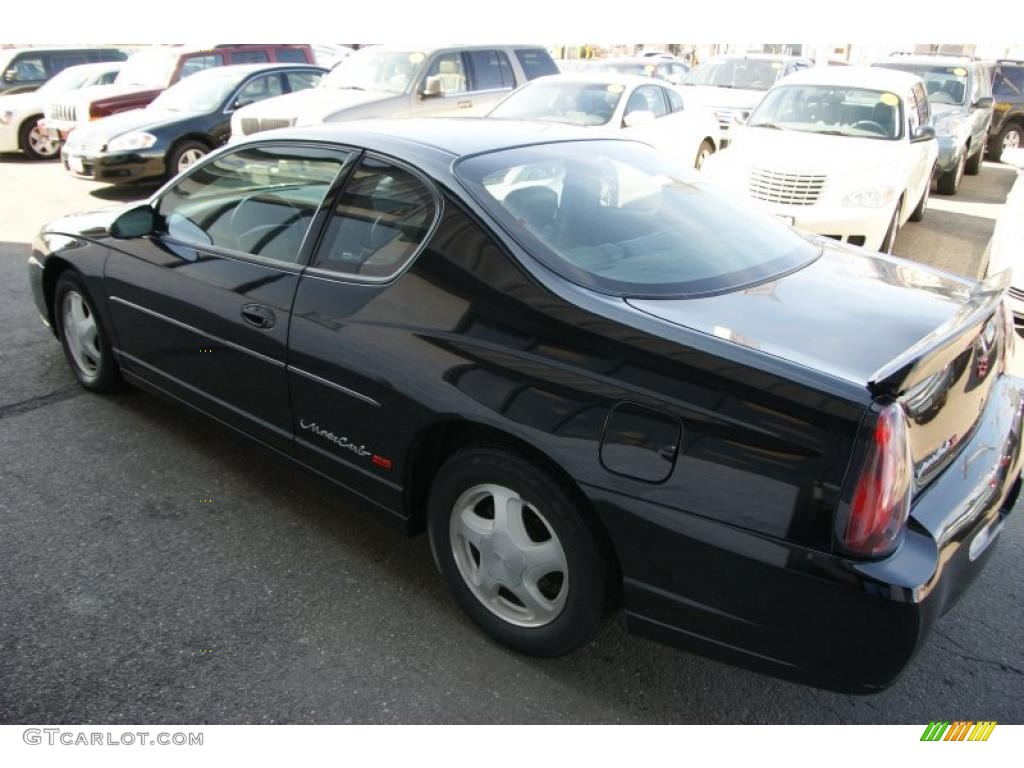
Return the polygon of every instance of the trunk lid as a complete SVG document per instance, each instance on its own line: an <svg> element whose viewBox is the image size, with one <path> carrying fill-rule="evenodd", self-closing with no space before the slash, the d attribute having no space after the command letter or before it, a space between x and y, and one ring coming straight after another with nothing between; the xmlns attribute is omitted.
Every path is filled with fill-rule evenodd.
<svg viewBox="0 0 1024 768"><path fill-rule="evenodd" d="M908 416L916 486L921 489L952 460L975 427L1002 366L1003 344L999 306L1008 278L1003 275L981 284L899 259L843 246L825 244L822 256L804 268L773 281L740 291L692 299L627 299L632 306L657 318L731 341L862 386L874 397L900 398Z"/></svg>

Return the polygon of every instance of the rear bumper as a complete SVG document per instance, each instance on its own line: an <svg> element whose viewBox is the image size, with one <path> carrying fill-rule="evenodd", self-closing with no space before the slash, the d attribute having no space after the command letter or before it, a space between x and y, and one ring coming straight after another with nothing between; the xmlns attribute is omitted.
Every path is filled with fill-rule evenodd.
<svg viewBox="0 0 1024 768"><path fill-rule="evenodd" d="M978 575L991 555L997 532L1020 493L1022 398L1021 381L1004 376L994 388L981 423L956 460L916 499L907 535L895 553L880 561L862 562L808 549L594 487L584 488L611 535L622 567L628 627L637 634L772 675L838 691L870 694L894 683L919 650L933 625Z"/></svg>

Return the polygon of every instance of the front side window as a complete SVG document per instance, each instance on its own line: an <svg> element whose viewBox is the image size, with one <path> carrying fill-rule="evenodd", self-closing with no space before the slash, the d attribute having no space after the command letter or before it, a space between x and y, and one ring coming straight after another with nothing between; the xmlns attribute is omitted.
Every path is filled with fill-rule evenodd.
<svg viewBox="0 0 1024 768"><path fill-rule="evenodd" d="M292 92L304 90L316 86L322 76L319 72L289 72L285 74L289 87Z"/></svg>
<svg viewBox="0 0 1024 768"><path fill-rule="evenodd" d="M270 74L255 78L247 83L241 88L235 101L235 106L240 107L283 94L283 89L279 75L275 74Z"/></svg>
<svg viewBox="0 0 1024 768"><path fill-rule="evenodd" d="M490 90L508 88L513 88L515 84L510 64L505 53L497 50L487 50L485 51L468 51L466 55L468 59L472 75L473 90Z"/></svg>
<svg viewBox="0 0 1024 768"><path fill-rule="evenodd" d="M41 56L20 56L14 61L12 65L5 74L5 79L11 82L36 82L46 79L45 62Z"/></svg>
<svg viewBox="0 0 1024 768"><path fill-rule="evenodd" d="M636 111L649 111L656 117L664 116L668 111L667 105L663 96L663 89L657 86L641 86L633 91L626 106L625 116Z"/></svg>
<svg viewBox="0 0 1024 768"><path fill-rule="evenodd" d="M427 72L427 77L439 77L441 85L442 95L449 95L462 93L468 91L468 84L462 54L458 52L453 52L440 55L435 58Z"/></svg>
<svg viewBox="0 0 1024 768"><path fill-rule="evenodd" d="M747 121L749 127L796 131L848 137L893 140L902 137L903 118L901 100L896 93L848 87L813 85L781 85L764 97Z"/></svg>
<svg viewBox="0 0 1024 768"><path fill-rule="evenodd" d="M158 208L167 235L176 240L198 247L213 247L288 263L297 262L303 240L316 211L344 163L345 155L308 148L250 147L222 155L198 168L169 189L160 200Z"/></svg>
<svg viewBox="0 0 1024 768"><path fill-rule="evenodd" d="M546 50L539 49L516 49L515 54L528 81L544 76L558 74L560 70Z"/></svg>
<svg viewBox="0 0 1024 768"><path fill-rule="evenodd" d="M221 54L206 54L202 55L191 56L185 59L181 71L180 80L202 71L210 68L222 66L224 62Z"/></svg>
<svg viewBox="0 0 1024 768"><path fill-rule="evenodd" d="M568 280L601 292L634 297L685 297L736 289L775 278L816 258L820 249L778 220L717 189L697 173L645 145L636 142L598 140L553 143L499 151L464 159L455 166L457 176L477 201L533 256Z"/></svg>
<svg viewBox="0 0 1024 768"><path fill-rule="evenodd" d="M605 125L610 121L626 89L623 85L615 83L573 83L556 80L551 81L540 80L529 85L512 94L502 102L490 113L489 117L497 118L552 121L584 126Z"/></svg>
<svg viewBox="0 0 1024 768"><path fill-rule="evenodd" d="M1008 97L1017 99L1024 97L1024 66L1008 66L1002 65L996 72L993 83L993 94L997 97Z"/></svg>
<svg viewBox="0 0 1024 768"><path fill-rule="evenodd" d="M386 162L370 157L362 160L347 182L335 208L313 266L343 274L375 279L386 279L398 273L415 253L428 235L437 213L435 198L427 186L415 174Z"/></svg>
<svg viewBox="0 0 1024 768"><path fill-rule="evenodd" d="M779 60L734 58L712 59L691 71L684 80L687 85L704 85L738 89L768 91L783 72L783 62Z"/></svg>

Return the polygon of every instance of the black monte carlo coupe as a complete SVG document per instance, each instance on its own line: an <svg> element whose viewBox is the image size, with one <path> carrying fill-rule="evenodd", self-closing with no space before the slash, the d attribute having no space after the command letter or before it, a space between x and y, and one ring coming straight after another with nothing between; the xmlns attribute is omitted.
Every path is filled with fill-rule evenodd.
<svg viewBox="0 0 1024 768"><path fill-rule="evenodd" d="M620 600L632 631L712 657L834 690L871 692L893 684L933 627L982 568L1020 490L1022 385L1006 371L1013 338L1001 280L979 283L797 232L719 192L646 145L566 126L438 118L350 123L271 132L211 154L159 190L145 204L58 219L41 230L28 265L34 297L82 387L107 394L124 380L190 406L317 472L412 533L427 530L439 569L459 606L487 633L516 651L543 656L563 655L588 640Z"/></svg>

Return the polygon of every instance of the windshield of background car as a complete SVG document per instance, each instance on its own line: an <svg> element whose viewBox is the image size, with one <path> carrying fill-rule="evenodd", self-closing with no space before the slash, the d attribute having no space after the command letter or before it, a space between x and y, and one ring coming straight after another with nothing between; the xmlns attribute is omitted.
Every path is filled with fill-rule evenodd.
<svg viewBox="0 0 1024 768"><path fill-rule="evenodd" d="M816 85L784 85L769 92L746 121L748 126L861 138L898 140L902 135L901 101L897 95L890 92L844 87Z"/></svg>
<svg viewBox="0 0 1024 768"><path fill-rule="evenodd" d="M622 84L550 82L538 80L512 94L491 112L490 117L553 121L585 126L605 125L611 118L626 89Z"/></svg>
<svg viewBox="0 0 1024 768"><path fill-rule="evenodd" d="M780 76L783 70L783 62L778 60L730 58L726 59L713 59L691 71L683 82L688 85L702 85L751 90L767 91Z"/></svg>
<svg viewBox="0 0 1024 768"><path fill-rule="evenodd" d="M412 84L425 58L425 54L418 52L409 52L377 51L370 49L361 49L347 57L325 76L319 87L387 92L397 94L406 92Z"/></svg>
<svg viewBox="0 0 1024 768"><path fill-rule="evenodd" d="M653 61L651 62L639 62L635 63L629 62L613 63L604 65L601 69L604 71L611 71L621 74L651 77L657 68L658 62Z"/></svg>
<svg viewBox="0 0 1024 768"><path fill-rule="evenodd" d="M137 85L164 88L169 82L175 65L177 61L177 55L171 51L159 50L143 50L132 55L125 61L114 82L120 85Z"/></svg>
<svg viewBox="0 0 1024 768"><path fill-rule="evenodd" d="M92 77L92 73L89 68L71 67L57 74L39 88L39 93L54 93L71 90L75 90L82 87Z"/></svg>
<svg viewBox="0 0 1024 768"><path fill-rule="evenodd" d="M968 70L962 66L950 66L936 65L891 63L887 63L878 66L912 73L920 77L924 80L929 100L933 104L963 105L966 99Z"/></svg>
<svg viewBox="0 0 1024 768"><path fill-rule="evenodd" d="M231 92L237 87L241 78L230 68L215 68L194 75L180 81L161 93L150 105L152 109L164 109L182 112L210 112L220 106Z"/></svg>
<svg viewBox="0 0 1024 768"><path fill-rule="evenodd" d="M645 145L633 142L599 140L552 143L505 150L471 157L456 163L455 173L477 201L531 254L566 279L600 292L633 297L689 297L734 290L772 279L814 261L820 249L779 220L713 187L696 172Z"/></svg>

